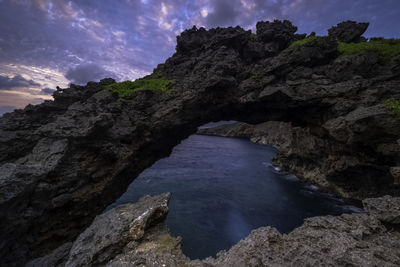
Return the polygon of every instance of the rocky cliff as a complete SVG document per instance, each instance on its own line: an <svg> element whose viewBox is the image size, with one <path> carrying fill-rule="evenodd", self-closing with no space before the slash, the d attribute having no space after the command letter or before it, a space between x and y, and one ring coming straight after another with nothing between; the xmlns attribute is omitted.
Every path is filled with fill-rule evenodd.
<svg viewBox="0 0 400 267"><path fill-rule="evenodd" d="M397 184L400 184L400 176L393 174L393 185L383 186L383 184L374 185L368 184L367 176L370 175L367 168L365 171L362 183L356 185L350 180L340 184L331 181L332 175L339 175L340 167L350 163L349 158L342 154L343 146L333 143L328 144L326 140L313 133L311 129L307 127L295 126L290 122L271 121L253 125L240 122L218 126L211 128L201 128L197 133L203 135L246 138L254 142L266 145L271 145L277 148L277 155L273 158L273 163L282 169L289 172L294 173L305 180L323 187L336 194L346 198L351 198L362 199L368 196L380 195L388 193L395 195L399 195ZM356 165L366 165L364 157L353 157L351 164ZM348 189L355 185L354 189Z"/></svg>
<svg viewBox="0 0 400 267"><path fill-rule="evenodd" d="M235 120L254 124L269 121L290 122L293 127L300 127L308 133L310 142L315 142L316 152L310 156L297 155L287 161L296 172L296 166L309 166L317 172L325 172L326 181L339 192L351 196L377 196L388 193L396 196L399 192L398 180L400 161L400 121L383 104L386 99L400 99L400 56L383 57L378 51L362 50L353 54L342 53L339 48L347 43L365 41L361 36L368 25L351 22L342 23L330 29L328 36L320 37L295 34L297 28L288 21L258 22L256 35L241 28L193 29L184 31L177 39L176 53L163 64L159 65L143 82L169 81L168 90L147 90L144 86L123 92L108 87L116 81L105 79L98 83L91 82L84 86L71 85L54 93L54 101L49 101L4 115L0 120L0 259L3 265L21 265L29 259L40 257L76 238L104 208L118 197L135 177L157 160L168 155L176 144L197 131L197 127L210 121Z"/></svg>

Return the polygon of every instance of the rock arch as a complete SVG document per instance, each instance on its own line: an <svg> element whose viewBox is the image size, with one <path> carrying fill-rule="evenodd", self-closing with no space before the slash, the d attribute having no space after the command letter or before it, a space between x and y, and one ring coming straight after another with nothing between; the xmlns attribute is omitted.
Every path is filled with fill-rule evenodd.
<svg viewBox="0 0 400 267"><path fill-rule="evenodd" d="M333 188L342 195L360 198L388 193L399 194L399 187L393 184L395 177L390 171L400 165L399 146L400 123L381 103L388 97L400 97L400 62L398 58L383 64L376 53L365 52L351 56L338 56L336 36L352 36L351 40L359 40L365 26L352 22L338 25L327 37L319 37L305 44L289 46L295 41L306 37L295 33L297 29L289 21L258 22L256 37L239 27L207 30L194 28L183 32L177 39L176 53L163 64L159 65L147 79L163 77L172 81L173 92L163 93L146 90L136 92L124 100L104 87L115 82L110 78L97 83L90 82L85 86L72 85L67 89L60 89L54 93L54 100L7 114L0 119L0 216L1 240L0 249L3 262L19 260L39 256L75 237L109 204L113 202L136 176L158 159L168 156L174 146L183 139L196 132L198 126L210 121L235 120L251 123L270 121L285 121L306 130L316 148L303 155L290 155L281 163L287 168L298 173L310 166L320 170L315 181ZM363 184L364 168L368 168L367 186Z"/></svg>

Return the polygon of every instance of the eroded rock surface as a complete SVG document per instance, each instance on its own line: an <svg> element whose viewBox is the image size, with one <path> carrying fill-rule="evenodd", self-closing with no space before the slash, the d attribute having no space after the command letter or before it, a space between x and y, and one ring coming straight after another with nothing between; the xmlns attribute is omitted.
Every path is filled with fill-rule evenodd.
<svg viewBox="0 0 400 267"><path fill-rule="evenodd" d="M337 33L318 38L309 43L290 47L291 42L305 37L294 33L297 28L287 21L257 24L257 37L239 27L210 29L196 28L184 31L177 39L176 53L163 64L159 65L147 79L160 77L173 80L171 93L163 93L146 90L138 91L125 99L120 99L117 94L105 90L105 86L114 82L111 78L97 83L91 82L84 86L73 85L66 89L60 89L54 93L54 100L5 114L0 120L0 263L8 266L21 265L29 259L40 257L76 238L104 208L119 197L134 178L160 158L168 156L174 146L183 139L196 132L197 127L210 121L236 120L254 124L269 121L286 121L312 135L307 139L316 147L315 153L307 154L296 153L284 159L294 172L305 170L310 166L325 177L321 182L333 187L343 195L361 197L399 194L399 185L393 174L400 163L400 121L381 105L386 98L400 98L400 60L395 58L387 62L380 61L375 53L362 53L350 56L340 56L337 50ZM342 36L351 36L354 41L362 34L363 25L352 23L340 31Z"/></svg>
<svg viewBox="0 0 400 267"><path fill-rule="evenodd" d="M368 199L363 200L363 204L366 211L380 220L380 221L392 224L400 224L400 198L393 198L389 196L383 196L385 197Z"/></svg>
<svg viewBox="0 0 400 267"><path fill-rule="evenodd" d="M219 253L216 259L206 259L200 266L308 266L398 266L400 262L400 233L388 231L382 223L375 217L364 214L347 214L337 217L329 216L309 218L305 220L304 224L287 235L281 235L275 228L263 227L252 231L250 235L226 252Z"/></svg>

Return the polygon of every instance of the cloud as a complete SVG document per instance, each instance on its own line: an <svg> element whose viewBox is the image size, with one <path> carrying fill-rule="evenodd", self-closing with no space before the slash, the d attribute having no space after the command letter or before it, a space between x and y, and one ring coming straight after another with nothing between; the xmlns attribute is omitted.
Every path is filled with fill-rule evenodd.
<svg viewBox="0 0 400 267"><path fill-rule="evenodd" d="M40 91L42 95L43 94L46 95L46 94L51 95L57 90L49 88L45 88Z"/></svg>
<svg viewBox="0 0 400 267"><path fill-rule="evenodd" d="M219 1L215 1L215 3L213 7L213 11L209 13L205 17L206 21L206 25L210 27L221 26L231 25L236 23L237 22L237 18L240 13L240 10L236 9L237 7L241 8L241 4L239 1L235 0L236 1L228 0L221 0ZM202 17L204 17L204 14L202 14Z"/></svg>
<svg viewBox="0 0 400 267"><path fill-rule="evenodd" d="M14 106L0 106L0 117L5 113L11 112L15 109L17 108Z"/></svg>
<svg viewBox="0 0 400 267"><path fill-rule="evenodd" d="M73 83L83 85L90 81L96 81L100 80L104 78L115 78L116 76L115 74L111 72L106 70L100 66L96 64L92 63L88 63L86 64L82 64L71 68L66 72L65 77Z"/></svg>
<svg viewBox="0 0 400 267"><path fill-rule="evenodd" d="M12 77L0 75L0 90L12 90L18 88L37 87L41 86L40 85L40 84L35 82L32 80L25 79L25 78L18 74L11 78Z"/></svg>

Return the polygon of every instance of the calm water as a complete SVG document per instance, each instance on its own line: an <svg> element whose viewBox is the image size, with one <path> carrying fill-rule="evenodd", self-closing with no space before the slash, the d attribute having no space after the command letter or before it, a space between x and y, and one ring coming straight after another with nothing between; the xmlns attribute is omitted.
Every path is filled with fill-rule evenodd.
<svg viewBox="0 0 400 267"><path fill-rule="evenodd" d="M166 222L173 236L181 236L183 240L183 253L192 259L213 256L222 249L228 249L240 240L246 237L252 230L262 226L274 226L282 233L286 233L302 224L304 218L326 214L336 215L357 210L355 207L345 205L341 200L318 192L314 186L310 186L299 181L295 176L286 174L278 171L271 166L270 161L276 152L274 148L253 143L241 139L192 135L175 148L170 157L160 160L140 175L129 187L124 195L108 208L125 203L135 202L141 197L148 194L153 195L169 191L172 195L169 205L169 212Z"/></svg>

